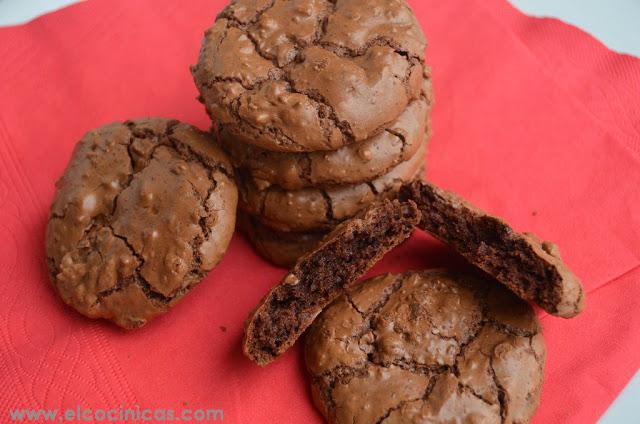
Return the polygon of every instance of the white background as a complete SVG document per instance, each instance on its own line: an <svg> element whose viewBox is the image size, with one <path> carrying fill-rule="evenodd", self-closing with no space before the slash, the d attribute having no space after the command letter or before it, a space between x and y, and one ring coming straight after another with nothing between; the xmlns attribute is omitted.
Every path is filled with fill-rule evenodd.
<svg viewBox="0 0 640 424"><path fill-rule="evenodd" d="M538 16L553 16L575 25L592 34L610 48L617 51L640 56L640 0L509 0L517 7L527 14ZM40 14L57 9L66 5L77 2L79 0L0 0L0 25L11 25L27 21Z"/></svg>

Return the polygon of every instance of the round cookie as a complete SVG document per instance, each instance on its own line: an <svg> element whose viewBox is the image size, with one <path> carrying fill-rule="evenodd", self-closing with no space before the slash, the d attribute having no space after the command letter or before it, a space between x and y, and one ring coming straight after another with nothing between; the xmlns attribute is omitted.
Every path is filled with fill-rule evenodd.
<svg viewBox="0 0 640 424"><path fill-rule="evenodd" d="M531 307L501 285L486 277L443 270L430 270L396 275L383 275L355 285L322 312L308 331L305 348L306 365L311 375L313 400L330 424L337 424L430 422L435 423L463 422L502 423L527 423L539 404L546 352L540 325Z"/></svg>
<svg viewBox="0 0 640 424"><path fill-rule="evenodd" d="M229 160L207 134L191 126L167 119L151 118L121 123L114 123L87 133L77 145L63 176L56 184L57 190L51 209L47 230L46 250L51 280L62 300L82 314L91 318L106 318L125 328L137 328L167 310L201 281L207 273L218 264L226 250L234 230L238 194Z"/></svg>
<svg viewBox="0 0 640 424"><path fill-rule="evenodd" d="M258 148L245 141L236 139L223 129L220 132L220 140L224 149L230 156L236 167L245 170L258 188L265 189L272 185L276 185L286 190L297 190L309 187L342 184L352 184L370 181L388 172L395 166L410 159L416 152L423 141L430 136L424 133L431 130L427 120L429 105L426 99L414 100L397 120L386 128L384 132L372 138L359 143L347 145L337 150L299 153L275 152Z"/></svg>
<svg viewBox="0 0 640 424"><path fill-rule="evenodd" d="M270 229L259 222L254 218L243 212L239 212L238 223L240 228L250 241L258 254L273 264L280 267L289 268L293 266L299 258L316 247L327 233L323 232L282 232Z"/></svg>
<svg viewBox="0 0 640 424"><path fill-rule="evenodd" d="M328 186L324 188L309 188L292 191L287 191L275 186L260 190L247 175L240 172L239 178L240 198L240 207L247 213L254 216L263 224L278 231L291 232L324 231L331 229L338 223L354 216L377 199L394 195L404 183L418 179L424 172L424 158L426 151L426 142L423 143L411 159L396 166L388 173L370 182L348 185Z"/></svg>
<svg viewBox="0 0 640 424"><path fill-rule="evenodd" d="M423 67L426 42L418 22L405 0L238 0L234 0L221 13L212 27L206 31L197 63L191 70L203 103L212 120L221 124L232 136L241 137L266 150L296 152L337 149L349 143L366 140L378 134L401 114L412 100L420 96L423 78L429 78Z"/></svg>

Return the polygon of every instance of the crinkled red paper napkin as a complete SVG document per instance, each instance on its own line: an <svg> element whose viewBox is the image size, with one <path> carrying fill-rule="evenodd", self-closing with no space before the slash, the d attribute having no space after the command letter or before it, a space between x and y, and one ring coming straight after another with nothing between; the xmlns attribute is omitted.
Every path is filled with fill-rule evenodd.
<svg viewBox="0 0 640 424"><path fill-rule="evenodd" d="M240 346L243 322L250 309L285 272L260 260L240 234L235 237L221 265L173 310L139 331L126 333L107 323L86 320L59 302L50 288L44 258L44 231L55 180L61 175L76 141L89 129L117 120L152 115L176 118L206 129L209 125L187 67L196 59L203 31L225 2L213 0L90 0L19 27L0 29L0 421L9 419L7 411L16 407L47 408L102 408L137 405L164 408L223 408L225 423L304 423L322 421L311 402L299 345L264 370L242 357ZM482 207L508 219L519 230L531 230L558 243L568 263L583 280L589 295L585 313L570 321L542 316L548 350L545 385L535 423L593 423L605 410L640 365L640 60L613 53L585 33L555 20L526 18L502 0L414 0L412 4L429 40L428 61L432 65L437 102L433 115L434 131L428 163L428 177L444 187L458 191ZM427 268L448 262L454 253L427 236L419 234L390 254L371 273Z"/></svg>

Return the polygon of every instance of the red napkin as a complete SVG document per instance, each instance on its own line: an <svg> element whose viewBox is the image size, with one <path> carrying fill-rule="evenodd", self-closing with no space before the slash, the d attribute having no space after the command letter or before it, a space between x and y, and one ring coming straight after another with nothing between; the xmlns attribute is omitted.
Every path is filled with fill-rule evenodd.
<svg viewBox="0 0 640 424"><path fill-rule="evenodd" d="M0 29L0 355L0 420L9 420L7 412L16 408L98 408L127 407L223 409L225 422L244 423L320 422L321 418L312 406L299 345L264 370L244 359L239 348L246 314L286 271L270 266L256 256L243 238L237 234L221 265L171 312L138 331L126 333L105 322L86 320L57 300L49 284L44 258L44 231L55 180L61 175L74 145L87 130L112 121L150 115L174 117L207 129L208 123L187 67L196 59L203 31L222 7L223 0L91 0L18 27ZM554 20L526 18L502 0L413 0L413 6L429 40L428 61L432 65L437 102L433 115L434 131L429 158L429 178L512 222L517 229L533 231L558 243L568 264L583 278L588 294L586 312L571 321L542 316L548 350L545 385L536 423L589 423L599 418L640 364L640 60L613 53L585 33ZM453 253L426 235L416 234L409 242L390 254L371 274L437 266L449 261Z"/></svg>

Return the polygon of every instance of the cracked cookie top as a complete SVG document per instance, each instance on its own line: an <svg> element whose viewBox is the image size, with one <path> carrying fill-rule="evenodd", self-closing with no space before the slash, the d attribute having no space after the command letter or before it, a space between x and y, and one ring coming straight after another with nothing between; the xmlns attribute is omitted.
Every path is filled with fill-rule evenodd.
<svg viewBox="0 0 640 424"><path fill-rule="evenodd" d="M209 115L231 134L250 140L256 146L275 151L298 151L334 150L352 142L364 140L378 134L401 114L410 101L419 97L423 79L429 78L423 67L425 40L419 24L405 0L235 0L223 10L212 27L206 31L197 64L191 68L193 76Z"/></svg>
<svg viewBox="0 0 640 424"><path fill-rule="evenodd" d="M174 121L156 118L151 118L108 125L88 133L78 144L63 176L56 184L57 189L49 217L46 248L51 279L63 301L90 318L106 318L125 328L137 328L158 314L164 312L203 279L207 272L216 266L226 250L234 229L237 200L237 192L229 160L208 135L193 127Z"/></svg>
<svg viewBox="0 0 640 424"><path fill-rule="evenodd" d="M220 131L220 141L236 167L245 170L251 178L255 186L263 190L274 184L286 190L297 190L305 188L341 184L353 184L371 181L388 172L395 166L412 158L424 140L429 138L430 128L428 117L429 102L425 99L414 100L393 124L389 126L380 134L362 142L348 145L333 151L325 151L294 153L286 152L275 152L255 147L248 141L230 135L225 131Z"/></svg>
<svg viewBox="0 0 640 424"><path fill-rule="evenodd" d="M307 367L311 375L313 400L330 423L369 423L444 422L526 423L538 406L546 352L539 323L530 306L498 283L475 274L465 274L442 270L430 270L396 275L382 275L347 289L346 293L324 310L308 331L305 349Z"/></svg>
<svg viewBox="0 0 640 424"><path fill-rule="evenodd" d="M424 140L410 159L395 166L388 172L371 181L357 184L347 184L288 191L276 186L271 186L263 190L256 187L252 179L247 177L246 172L239 172L240 208L253 216L267 226L273 229L286 232L297 231L327 231L343 221L354 216L377 199L394 197L402 185L410 181L418 180L424 172L427 141Z"/></svg>

